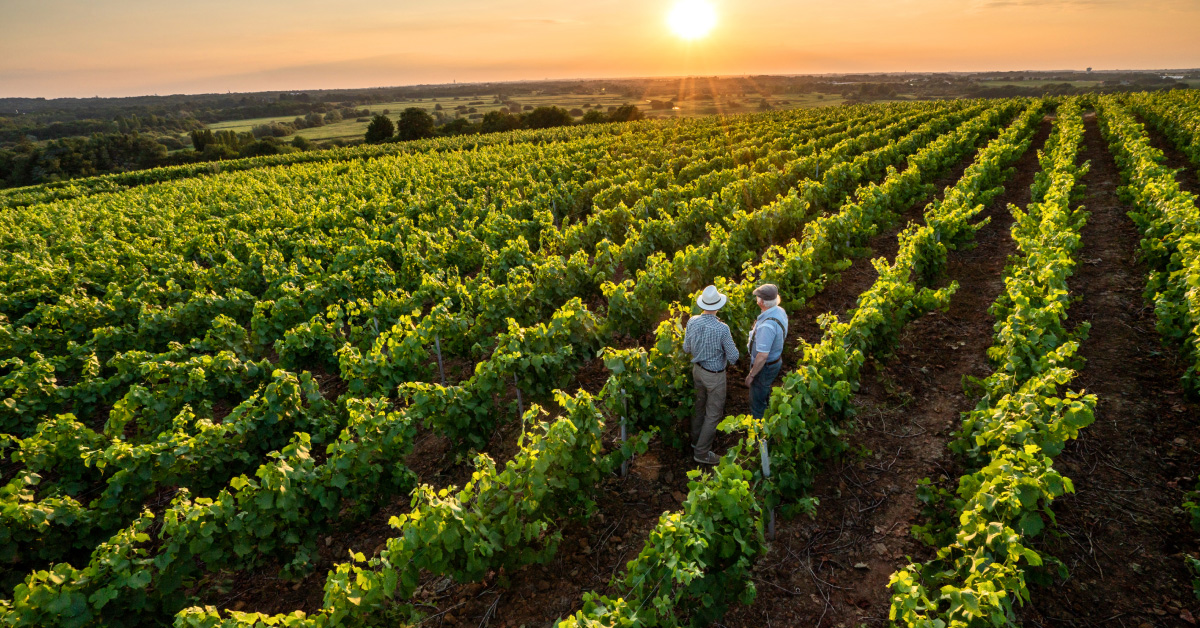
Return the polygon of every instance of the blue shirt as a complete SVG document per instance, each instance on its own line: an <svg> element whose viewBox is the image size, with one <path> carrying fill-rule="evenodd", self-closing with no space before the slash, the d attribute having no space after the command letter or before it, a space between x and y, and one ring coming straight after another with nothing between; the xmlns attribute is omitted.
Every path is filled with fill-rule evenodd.
<svg viewBox="0 0 1200 628"><path fill-rule="evenodd" d="M767 361L772 362L781 358L788 326L788 321L786 313L781 307L775 306L761 313L756 320L755 325L750 334L750 339L748 343L748 352L753 363L757 353L768 353ZM767 319L773 319L777 324Z"/></svg>

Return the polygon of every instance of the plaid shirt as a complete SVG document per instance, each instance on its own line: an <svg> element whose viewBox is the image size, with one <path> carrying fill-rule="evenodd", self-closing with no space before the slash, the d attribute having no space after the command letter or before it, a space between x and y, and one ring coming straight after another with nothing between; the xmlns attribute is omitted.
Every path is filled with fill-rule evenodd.
<svg viewBox="0 0 1200 628"><path fill-rule="evenodd" d="M686 327L683 350L693 356L691 361L710 371L720 371L726 368L726 364L734 364L740 356L728 326L713 315L699 315L690 318Z"/></svg>

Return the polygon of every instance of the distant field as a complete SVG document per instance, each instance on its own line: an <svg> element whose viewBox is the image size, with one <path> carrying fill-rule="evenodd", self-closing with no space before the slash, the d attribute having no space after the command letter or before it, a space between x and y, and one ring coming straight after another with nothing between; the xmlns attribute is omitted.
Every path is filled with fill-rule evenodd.
<svg viewBox="0 0 1200 628"><path fill-rule="evenodd" d="M272 117L248 119L220 122L207 125L208 128L214 131L229 130L236 132L247 132L257 125L267 124L273 122L291 122L297 116L287 116L285 117Z"/></svg>
<svg viewBox="0 0 1200 628"><path fill-rule="evenodd" d="M1075 87L1088 89L1099 87L1103 82L1103 80L1074 80L1070 81L1052 80L985 80L976 82L979 86L988 87L1000 87L1004 86L1025 87L1042 87L1053 84L1060 85L1064 83L1068 83ZM1180 82L1191 87L1200 87L1200 79L1188 79Z"/></svg>
<svg viewBox="0 0 1200 628"><path fill-rule="evenodd" d="M649 118L682 117L755 112L759 110L761 96L754 95L716 100L677 101L675 110L651 110L649 100L634 102L621 95L593 94L589 95L529 95L516 97L511 100L523 107L559 106L565 108L587 110L586 104L605 112L610 107L636 103ZM416 99L383 103L363 107L375 114L389 111L392 118L407 107L419 107L433 112L440 103L446 115L455 116L455 107L482 100L483 104L469 105L480 115L506 107L495 101L495 94L468 97ZM297 135L316 141L349 140L361 139L365 133L368 123L347 119L338 123L300 130ZM773 95L767 99L773 108L784 110L835 106L847 101L839 95L804 93ZM275 122L291 122L296 116L284 116L226 121L210 124L208 129L248 132L255 126ZM657 100L671 100L665 96L658 96ZM458 117L469 117L469 113Z"/></svg>
<svg viewBox="0 0 1200 628"><path fill-rule="evenodd" d="M999 87L1008 86L1032 88L1035 87L1043 87L1047 85L1060 85L1064 83L1068 83L1074 87L1087 88L1098 87L1104 81L1098 80L1080 80L1070 81L1048 80L986 80L984 81L978 81L978 85L984 87Z"/></svg>

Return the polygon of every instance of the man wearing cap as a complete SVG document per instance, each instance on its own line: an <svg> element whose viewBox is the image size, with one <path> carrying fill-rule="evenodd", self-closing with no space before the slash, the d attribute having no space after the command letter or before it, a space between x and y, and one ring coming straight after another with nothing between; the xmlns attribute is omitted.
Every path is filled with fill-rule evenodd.
<svg viewBox="0 0 1200 628"><path fill-rule="evenodd" d="M697 304L702 311L701 316L691 316L686 327L683 350L692 355L693 377L696 395L695 410L691 426L691 439L695 461L702 464L715 465L720 460L711 450L717 426L722 417L726 395L726 367L739 359L739 353L728 326L716 317L717 312L727 303L727 297L719 292L715 286L708 285L697 300Z"/></svg>
<svg viewBox="0 0 1200 628"><path fill-rule="evenodd" d="M763 284L753 291L761 311L750 333L747 351L751 361L751 369L745 381L750 390L750 402L751 412L754 418L761 419L765 413L769 403L771 387L782 367L782 353L788 328L788 321L786 313L779 305L780 300L777 286L773 284Z"/></svg>

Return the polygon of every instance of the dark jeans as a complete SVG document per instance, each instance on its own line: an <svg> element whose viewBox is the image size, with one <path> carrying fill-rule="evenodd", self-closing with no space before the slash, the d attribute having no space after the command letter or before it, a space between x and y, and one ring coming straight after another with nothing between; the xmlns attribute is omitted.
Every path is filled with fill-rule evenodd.
<svg viewBox="0 0 1200 628"><path fill-rule="evenodd" d="M761 371L756 375L750 387L750 406L753 417L757 419L761 419L769 405L769 401L772 385L780 372L782 367L782 360L773 364L765 365Z"/></svg>

